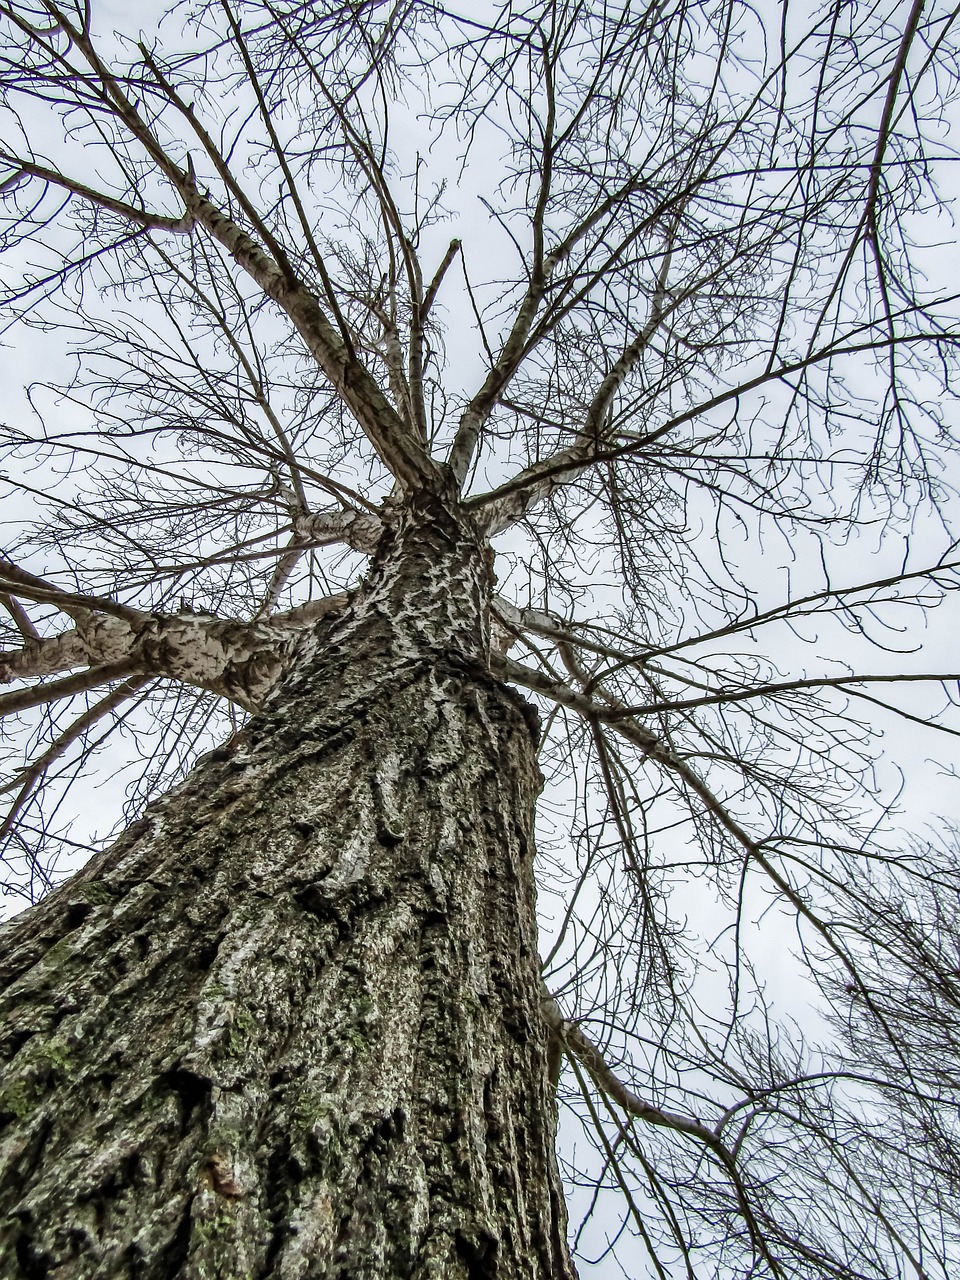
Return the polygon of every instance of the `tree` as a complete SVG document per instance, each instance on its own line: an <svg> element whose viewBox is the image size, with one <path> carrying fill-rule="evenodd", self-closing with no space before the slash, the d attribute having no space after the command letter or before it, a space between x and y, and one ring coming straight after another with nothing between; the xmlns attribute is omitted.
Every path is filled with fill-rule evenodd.
<svg viewBox="0 0 960 1280"><path fill-rule="evenodd" d="M959 576L950 505L957 308L946 261L948 124L956 90L956 16L936 2L745 7L728 0L447 7L422 0L233 0L118 16L105 4L1 0L8 309L26 359L43 360L23 412L3 429L16 516L37 515L0 561L11 772L4 836L10 891L38 901L0 931L3 1009L0 1163L3 1274L31 1277L570 1277L564 1182L581 1257L619 1257L627 1275L794 1277L950 1276L958 1262L956 861L948 837L895 834L896 776L878 747L893 724L906 759L928 750L922 732L957 733L955 672L936 649ZM126 828L87 859L99 760L106 798L126 784Z"/></svg>

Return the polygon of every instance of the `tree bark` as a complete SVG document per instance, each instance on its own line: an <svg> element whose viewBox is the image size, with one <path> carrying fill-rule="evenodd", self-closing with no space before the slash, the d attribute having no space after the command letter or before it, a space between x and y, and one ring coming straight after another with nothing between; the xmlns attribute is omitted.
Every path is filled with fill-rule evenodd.
<svg viewBox="0 0 960 1280"><path fill-rule="evenodd" d="M555 1105L547 1075L547 1027L540 1014L533 881L533 812L539 785L530 708L488 673L486 654L491 575L483 541L453 508L423 499L387 527L368 580L344 614L320 622L266 709L65 886L0 931L0 1207L0 1274L28 1278L197 1278L413 1277L417 1280L570 1280L564 1213L554 1155Z"/></svg>

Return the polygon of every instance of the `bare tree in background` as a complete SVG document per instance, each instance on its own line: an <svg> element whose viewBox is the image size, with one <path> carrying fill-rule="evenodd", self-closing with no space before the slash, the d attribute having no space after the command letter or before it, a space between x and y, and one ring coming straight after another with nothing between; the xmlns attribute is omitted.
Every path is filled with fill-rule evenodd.
<svg viewBox="0 0 960 1280"><path fill-rule="evenodd" d="M37 904L0 928L3 1024L0 1033L0 1272L23 1277L398 1277L478 1280L573 1277L573 1256L634 1277L950 1277L960 1264L958 863L950 843L891 834L897 775L878 754L883 731L909 762L957 735L956 670L935 645L960 569L950 516L958 313L944 200L957 65L955 13L943 3L565 2L446 9L424 0L229 0L121 15L108 3L1 2L7 340L44 365L24 407L3 414L8 539L1 564L6 892ZM91 833L109 823L119 784L126 787L127 829L97 852Z"/></svg>

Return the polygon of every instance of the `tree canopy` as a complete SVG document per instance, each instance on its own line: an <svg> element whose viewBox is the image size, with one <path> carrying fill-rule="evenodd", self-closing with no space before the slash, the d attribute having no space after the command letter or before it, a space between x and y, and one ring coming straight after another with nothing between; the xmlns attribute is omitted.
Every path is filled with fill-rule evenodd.
<svg viewBox="0 0 960 1280"><path fill-rule="evenodd" d="M938 0L745 5L734 0L559 0L450 7L424 0L225 0L197 6L0 0L0 150L9 382L30 376L27 398L4 411L3 646L7 893L35 901L106 834L104 811L129 819L262 704L304 631L350 599L391 511L442 485L469 511L496 554L491 669L540 708L544 775L538 861L547 1011L564 1046L560 1153L581 1258L620 1256L626 1275L949 1277L960 1261L957 1092L960 1087L960 866L948 826L899 828L900 781L929 757L943 763L941 820L955 803L950 761L957 732L955 430L959 290L950 199L957 86L957 14Z"/></svg>

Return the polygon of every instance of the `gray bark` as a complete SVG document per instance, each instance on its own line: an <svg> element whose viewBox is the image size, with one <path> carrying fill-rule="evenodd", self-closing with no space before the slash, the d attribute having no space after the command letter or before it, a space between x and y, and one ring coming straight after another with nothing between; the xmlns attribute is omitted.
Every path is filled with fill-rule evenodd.
<svg viewBox="0 0 960 1280"><path fill-rule="evenodd" d="M343 614L317 624L264 712L61 889L0 931L0 1275L27 1277L170 1278L435 1277L450 1280L570 1280L564 1213L554 1156L554 1103L547 1075L547 1027L540 1014L533 885L533 809L539 785L530 708L488 673L489 556L471 528L439 504L413 505L385 533L368 581Z"/></svg>

